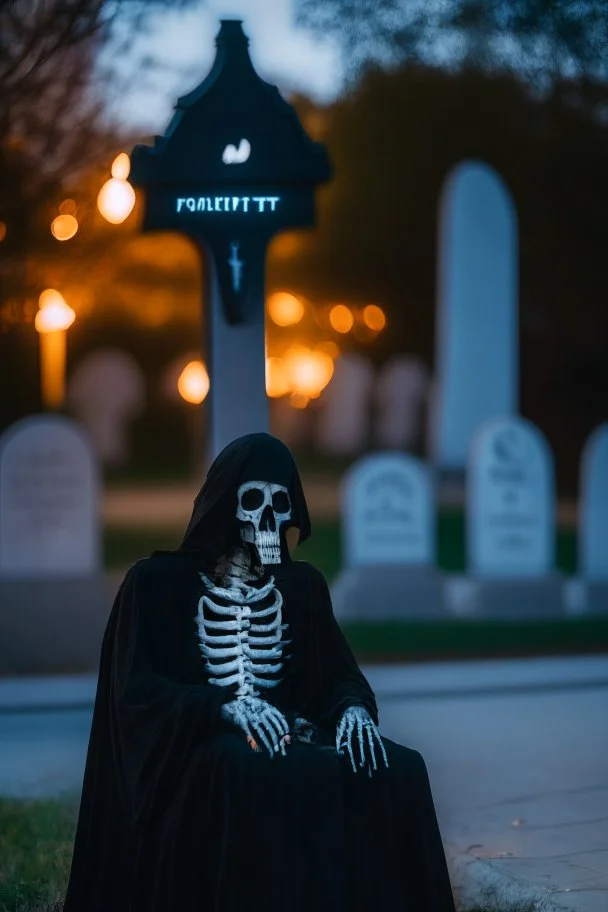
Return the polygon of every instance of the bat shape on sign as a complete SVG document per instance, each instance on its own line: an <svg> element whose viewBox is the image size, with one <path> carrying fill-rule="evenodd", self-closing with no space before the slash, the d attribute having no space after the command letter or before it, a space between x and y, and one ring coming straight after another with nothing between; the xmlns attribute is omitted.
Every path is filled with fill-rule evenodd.
<svg viewBox="0 0 608 912"><path fill-rule="evenodd" d="M226 146L222 155L222 161L226 164L238 164L246 162L250 156L251 146L248 140L244 138L239 143L238 150L232 143Z"/></svg>

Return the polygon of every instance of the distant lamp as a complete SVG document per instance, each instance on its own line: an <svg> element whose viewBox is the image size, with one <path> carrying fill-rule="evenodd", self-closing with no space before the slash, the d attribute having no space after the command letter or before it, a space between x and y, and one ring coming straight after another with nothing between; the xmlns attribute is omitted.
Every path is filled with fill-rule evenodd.
<svg viewBox="0 0 608 912"><path fill-rule="evenodd" d="M266 393L271 398L278 398L285 395L290 391L290 387L285 367L282 359L277 357L268 357L266 360Z"/></svg>
<svg viewBox="0 0 608 912"><path fill-rule="evenodd" d="M376 332L380 332L386 325L386 317L382 309L378 305L369 304L363 310L363 321L368 328Z"/></svg>
<svg viewBox="0 0 608 912"><path fill-rule="evenodd" d="M347 306L342 304L337 304L330 309L329 316L329 320L330 324L334 330L343 334L347 333L352 329L354 322L353 314Z"/></svg>
<svg viewBox="0 0 608 912"><path fill-rule="evenodd" d="M114 160L111 169L112 177L106 181L100 190L97 199L97 206L103 217L112 224L119 224L125 221L132 211L135 204L135 191L127 179L130 169L130 159L126 153L120 153Z"/></svg>
<svg viewBox="0 0 608 912"><path fill-rule="evenodd" d="M78 230L78 222L74 215L66 213L67 214L61 214L54 218L51 224L51 232L58 241L66 241L74 237Z"/></svg>
<svg viewBox="0 0 608 912"><path fill-rule="evenodd" d="M278 292L269 296L268 305L268 309L271 318L276 325L283 327L297 324L302 318L304 314L304 307L299 298L292 294L285 292Z"/></svg>
<svg viewBox="0 0 608 912"><path fill-rule="evenodd" d="M297 394L308 399L317 398L330 381L334 371L334 364L331 356L324 352L317 350L313 351L303 346L293 346L286 352L284 360L286 373L292 394Z"/></svg>
<svg viewBox="0 0 608 912"><path fill-rule="evenodd" d="M200 404L205 400L210 388L210 380L206 369L203 363L198 360L190 362L185 366L178 379L178 389L179 393L184 400L192 404Z"/></svg>
<svg viewBox="0 0 608 912"><path fill-rule="evenodd" d="M35 318L35 327L39 335L42 403L46 409L58 409L62 407L65 397L66 330L74 323L76 315L66 302L61 293L54 289L47 289L40 295L38 311Z"/></svg>

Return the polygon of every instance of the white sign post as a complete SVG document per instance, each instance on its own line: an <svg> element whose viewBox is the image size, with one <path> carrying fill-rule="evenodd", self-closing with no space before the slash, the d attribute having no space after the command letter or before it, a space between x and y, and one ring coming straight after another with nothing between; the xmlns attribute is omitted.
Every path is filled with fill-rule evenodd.
<svg viewBox="0 0 608 912"><path fill-rule="evenodd" d="M103 629L107 620L108 601L100 565L99 488L97 466L87 439L78 426L66 418L55 416L35 416L18 422L0 437L0 673L71 671L96 667Z"/></svg>
<svg viewBox="0 0 608 912"><path fill-rule="evenodd" d="M343 570L332 586L332 594L336 615L343 619L429 617L442 613L442 582L435 568L435 516L431 480L426 466L415 458L394 452L387 452L361 458L345 475L342 486L342 518Z"/></svg>

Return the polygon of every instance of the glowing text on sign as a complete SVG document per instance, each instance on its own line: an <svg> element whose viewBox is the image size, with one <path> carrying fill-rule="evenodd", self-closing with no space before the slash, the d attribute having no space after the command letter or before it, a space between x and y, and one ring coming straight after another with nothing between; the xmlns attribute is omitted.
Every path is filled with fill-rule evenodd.
<svg viewBox="0 0 608 912"><path fill-rule="evenodd" d="M245 196L203 196L199 197L176 198L176 213L187 212L228 213L262 213L275 212L281 200L281 196L257 196L253 197Z"/></svg>

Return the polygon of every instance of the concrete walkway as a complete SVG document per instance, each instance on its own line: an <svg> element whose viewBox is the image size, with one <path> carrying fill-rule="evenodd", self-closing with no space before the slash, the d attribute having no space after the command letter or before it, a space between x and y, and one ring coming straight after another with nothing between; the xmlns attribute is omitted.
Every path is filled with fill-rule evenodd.
<svg viewBox="0 0 608 912"><path fill-rule="evenodd" d="M382 733L421 752L426 759L459 907L544 912L607 912L608 901L608 656L416 664L411 666L376 666L365 669L379 699ZM51 794L80 787L96 682L92 677L68 677L45 680L0 680L0 794L27 795Z"/></svg>

